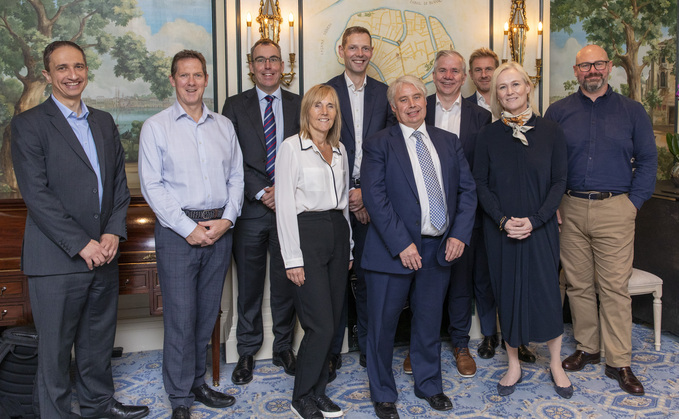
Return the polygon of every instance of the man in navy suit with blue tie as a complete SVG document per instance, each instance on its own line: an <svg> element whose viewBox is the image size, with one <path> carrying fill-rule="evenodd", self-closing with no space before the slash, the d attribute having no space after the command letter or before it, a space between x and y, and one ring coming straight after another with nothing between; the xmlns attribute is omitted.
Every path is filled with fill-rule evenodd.
<svg viewBox="0 0 679 419"><path fill-rule="evenodd" d="M344 61L346 71L326 82L337 91L342 116L341 141L345 146L349 160L350 176L349 206L351 213L351 222L354 245L354 263L353 268L356 275L356 285L355 290L358 345L361 353L359 363L365 367L367 324L366 289L364 273L361 264L361 257L370 218L363 204L360 172L363 140L388 126L395 125L396 121L387 100L387 85L367 76L367 71L373 51L371 34L366 28L358 26L346 28L342 37L342 43L338 48L338 53ZM335 335L331 351L333 355L331 361L329 382L336 377L336 369L341 366L340 354L344 337L347 318L345 313Z"/></svg>
<svg viewBox="0 0 679 419"><path fill-rule="evenodd" d="M371 218L363 255L368 297L367 363L371 394L377 417L393 419L399 417L395 404L398 397L392 369L393 343L400 313L409 294L413 314L411 326L411 355L415 395L426 400L433 409L443 411L452 409L452 402L443 392L440 359L440 343L439 334L445 295L450 279L450 265L462 255L470 241L476 210L476 196L475 185L460 142L453 134L425 123L427 90L419 78L403 75L388 88L388 100L400 124L385 129L370 137L364 142L361 172L364 204Z"/></svg>

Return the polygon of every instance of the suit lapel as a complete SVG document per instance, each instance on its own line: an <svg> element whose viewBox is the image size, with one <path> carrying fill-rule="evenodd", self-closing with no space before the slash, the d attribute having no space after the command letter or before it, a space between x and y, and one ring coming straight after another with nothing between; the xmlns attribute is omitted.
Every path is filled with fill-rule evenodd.
<svg viewBox="0 0 679 419"><path fill-rule="evenodd" d="M436 94L431 94L427 99L426 112L425 123L429 125L435 126L436 116Z"/></svg>
<svg viewBox="0 0 679 419"><path fill-rule="evenodd" d="M404 137L399 125L395 125L391 127L390 132L391 137L389 140L389 144L403 171L409 185L415 196L419 196L413 172L413 167L410 160Z"/></svg>
<svg viewBox="0 0 679 419"><path fill-rule="evenodd" d="M429 130L431 140L438 155L440 163L443 182L443 187L444 195L447 199L449 196L449 191L450 187L449 182L449 176L446 174L449 173L450 168L449 167L451 163L448 159L446 155L446 149L449 147L445 143L446 140L438 135L439 134L432 131L434 130Z"/></svg>
<svg viewBox="0 0 679 419"><path fill-rule="evenodd" d="M245 111L250 119L255 132L263 147L266 149L266 144L263 125L261 115L258 96L255 88L253 88L246 92L245 105Z"/></svg>
<svg viewBox="0 0 679 419"><path fill-rule="evenodd" d="M374 88L374 82L366 75L367 84L366 85L364 95L364 108L363 113L362 134L362 138L365 139L370 125L371 118L373 113L373 109L375 101Z"/></svg>
<svg viewBox="0 0 679 419"><path fill-rule="evenodd" d="M460 133L459 138L463 146L468 136L469 127L469 123L471 119L471 108L470 104L463 100L461 101L460 126Z"/></svg>
<svg viewBox="0 0 679 419"><path fill-rule="evenodd" d="M82 146L67 120L65 118L55 103L54 103L50 97L46 102L46 112L49 117L52 124L61 135L65 141L89 168L94 171Z"/></svg>
<svg viewBox="0 0 679 419"><path fill-rule="evenodd" d="M295 132L289 132L291 127L295 127L295 107L292 100L285 90L281 90L282 105L283 115L283 120L284 139L297 133Z"/></svg>
<svg viewBox="0 0 679 419"><path fill-rule="evenodd" d="M92 115L91 110L88 116L88 121L92 134L97 152L97 156L99 163L99 168L101 176L102 186L105 182L105 161L106 163L105 155L104 138L101 132L101 130L97 121Z"/></svg>
<svg viewBox="0 0 679 419"><path fill-rule="evenodd" d="M351 107L351 103L348 92L348 87L343 73L338 78L338 87L336 91L338 95L342 117L342 123L348 130L353 143L355 140L355 135L352 112ZM365 122L364 125L365 128Z"/></svg>

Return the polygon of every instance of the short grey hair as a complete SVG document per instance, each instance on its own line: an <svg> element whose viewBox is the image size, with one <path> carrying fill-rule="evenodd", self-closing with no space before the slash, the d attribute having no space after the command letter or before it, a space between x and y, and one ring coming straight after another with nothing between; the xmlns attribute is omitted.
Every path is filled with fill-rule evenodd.
<svg viewBox="0 0 679 419"><path fill-rule="evenodd" d="M462 54L455 50L449 49L447 50L441 50L437 52L434 63L434 70L436 70L439 59L446 57L451 57L455 56L459 58L462 63L462 70L463 74L466 74L467 68L466 62Z"/></svg>
<svg viewBox="0 0 679 419"><path fill-rule="evenodd" d="M407 84L413 85L416 89L420 90L423 96L427 97L427 91L426 87L420 78L410 75L404 75L395 80L388 88L387 93L387 97L390 104L393 108L395 105L395 95L397 90L401 88L402 85Z"/></svg>

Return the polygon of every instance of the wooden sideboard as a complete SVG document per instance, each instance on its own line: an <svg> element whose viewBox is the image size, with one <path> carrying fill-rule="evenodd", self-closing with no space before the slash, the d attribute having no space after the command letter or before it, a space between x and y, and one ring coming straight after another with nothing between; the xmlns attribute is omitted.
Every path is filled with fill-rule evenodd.
<svg viewBox="0 0 679 419"><path fill-rule="evenodd" d="M133 196L127 213L127 240L120 243L119 272L119 295L149 294L149 315L163 315L162 296L157 274L154 232L156 217L142 196ZM30 305L27 280L20 268L21 250L27 211L25 204L18 194L11 195L4 194L0 200L0 327L21 325L33 322ZM220 320L218 315L212 337L212 352L213 382L215 386L219 386Z"/></svg>

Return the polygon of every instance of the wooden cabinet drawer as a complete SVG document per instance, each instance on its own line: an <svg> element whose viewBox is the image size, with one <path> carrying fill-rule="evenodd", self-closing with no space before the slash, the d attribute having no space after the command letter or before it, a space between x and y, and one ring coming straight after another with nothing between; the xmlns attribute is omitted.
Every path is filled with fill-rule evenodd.
<svg viewBox="0 0 679 419"><path fill-rule="evenodd" d="M121 269L119 275L119 294L141 294L149 292L148 276L148 272L144 270L135 270Z"/></svg>
<svg viewBox="0 0 679 419"><path fill-rule="evenodd" d="M0 326L7 326L14 325L18 322L24 319L25 309L24 304L0 304Z"/></svg>
<svg viewBox="0 0 679 419"><path fill-rule="evenodd" d="M4 279L0 280L0 301L2 301L11 298L21 298L25 296L25 292L24 287L25 282L20 278L15 279Z"/></svg>

